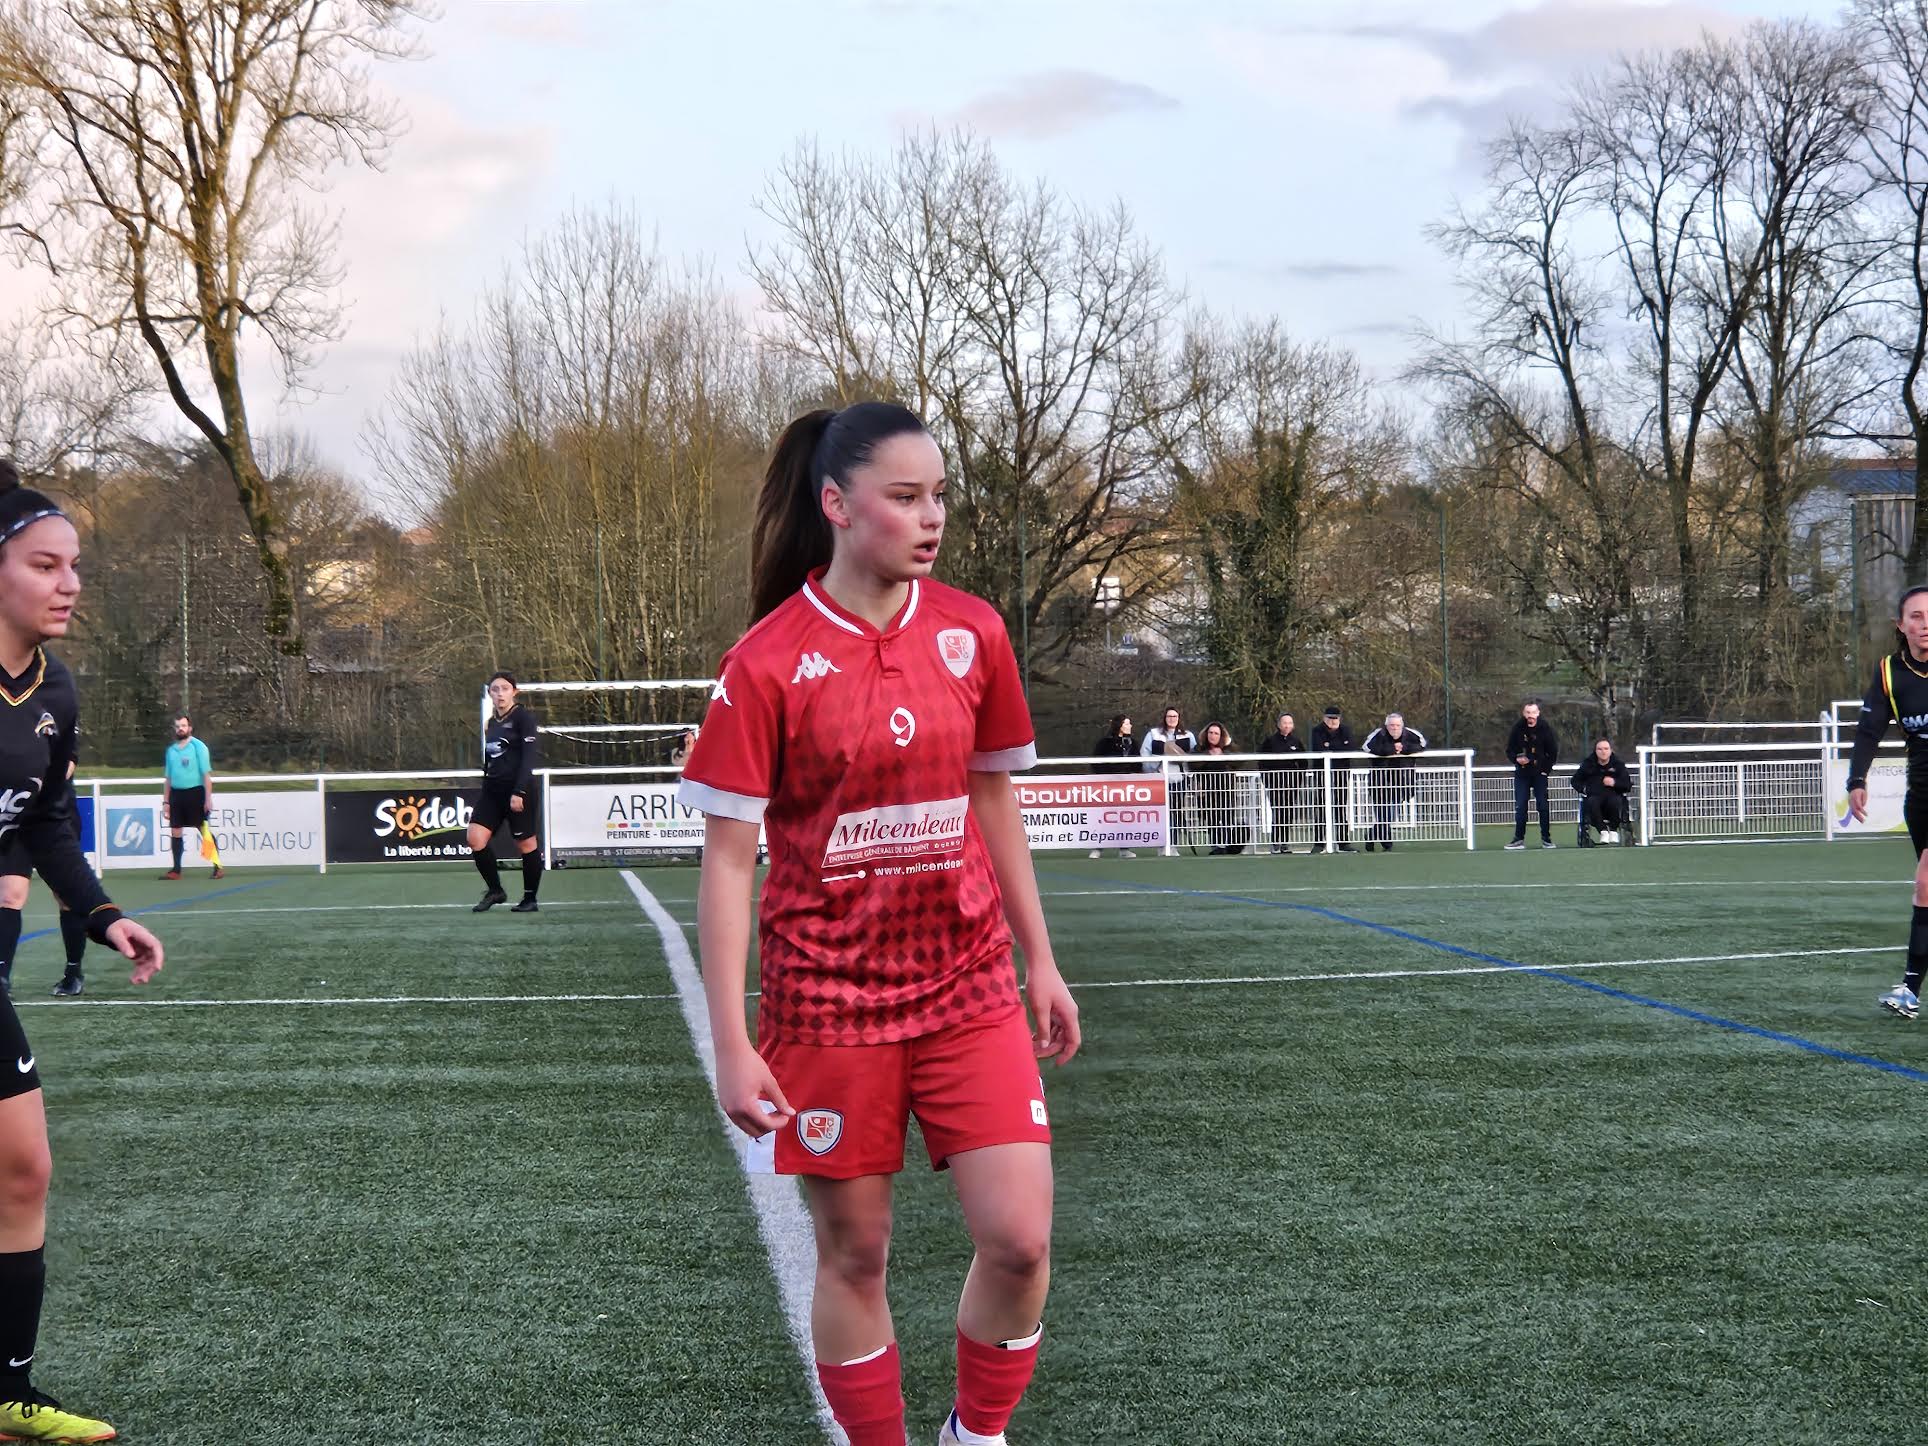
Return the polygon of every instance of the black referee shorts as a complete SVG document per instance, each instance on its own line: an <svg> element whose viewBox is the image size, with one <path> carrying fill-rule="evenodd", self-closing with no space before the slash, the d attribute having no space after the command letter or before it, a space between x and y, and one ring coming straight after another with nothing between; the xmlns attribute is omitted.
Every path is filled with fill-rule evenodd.
<svg viewBox="0 0 1928 1446"><path fill-rule="evenodd" d="M170 829L202 828L207 821L205 788L177 789L170 787L167 796Z"/></svg>
<svg viewBox="0 0 1928 1446"><path fill-rule="evenodd" d="M42 1088L32 1050L10 997L0 993L0 1099L12 1098Z"/></svg>
<svg viewBox="0 0 1928 1446"><path fill-rule="evenodd" d="M509 807L514 790L512 785L485 784L471 821L484 826L493 834L507 820L512 838L518 841L534 838L537 833L541 807L540 786L534 784L524 796L524 808L518 813Z"/></svg>

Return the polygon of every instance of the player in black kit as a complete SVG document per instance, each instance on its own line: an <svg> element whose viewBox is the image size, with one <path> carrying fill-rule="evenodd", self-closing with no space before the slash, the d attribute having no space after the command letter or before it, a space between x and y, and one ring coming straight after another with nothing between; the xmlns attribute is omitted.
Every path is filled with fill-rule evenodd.
<svg viewBox="0 0 1928 1446"><path fill-rule="evenodd" d="M488 692L494 709L485 730L485 759L481 798L468 829L467 840L473 860L487 887L474 912L481 912L506 901L497 864L490 850L491 837L506 818L521 855L525 893L511 912L535 913L542 866L538 834L540 807L533 771L539 766L538 722L533 712L516 701L517 685L513 675L500 670L489 679Z"/></svg>
<svg viewBox="0 0 1928 1446"><path fill-rule="evenodd" d="M90 936L134 961L133 982L144 983L163 965L163 951L156 937L113 907L89 867L71 824L72 794L66 778L77 729L78 707L72 675L40 645L66 634L79 587L77 531L48 497L21 487L12 463L0 461L0 872L17 875L32 867L87 925ZM29 1382L45 1284L46 1201L51 1162L45 1111L35 1058L10 999L0 994L0 1440L95 1442L114 1438L113 1426L63 1409Z"/></svg>
<svg viewBox="0 0 1928 1446"><path fill-rule="evenodd" d="M1928 845L1928 587L1915 586L1902 593L1896 623L1902 646L1882 659L1860 709L1848 777L1850 812L1857 822L1867 818L1867 777L1879 743L1891 722L1900 722L1907 743L1907 779L1903 814L1917 857L1913 910L1904 980L1879 998L1879 1005L1909 1020L1917 1017L1924 974L1928 969L1928 864L1922 857Z"/></svg>

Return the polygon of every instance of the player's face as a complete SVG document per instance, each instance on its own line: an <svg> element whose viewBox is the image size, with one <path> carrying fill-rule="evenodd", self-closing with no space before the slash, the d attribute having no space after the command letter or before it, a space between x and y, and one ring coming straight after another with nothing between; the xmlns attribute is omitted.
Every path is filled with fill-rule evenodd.
<svg viewBox="0 0 1928 1446"><path fill-rule="evenodd" d="M1605 740L1596 741L1594 752L1597 760L1603 765L1607 763L1611 756L1612 752L1611 744Z"/></svg>
<svg viewBox="0 0 1928 1446"><path fill-rule="evenodd" d="M0 619L19 635L38 641L67 635L75 600L80 590L78 536L72 524L65 518L50 516L31 525L0 548Z"/></svg>
<svg viewBox="0 0 1928 1446"><path fill-rule="evenodd" d="M1928 658L1928 594L1918 594L1908 598L1898 621L1898 625L1916 659Z"/></svg>
<svg viewBox="0 0 1928 1446"><path fill-rule="evenodd" d="M853 558L879 577L899 582L931 575L944 529L946 480L943 457L934 440L923 432L898 434L878 444L866 466L855 469L844 487L826 486L824 510L836 531L836 546L853 550Z"/></svg>
<svg viewBox="0 0 1928 1446"><path fill-rule="evenodd" d="M506 713L513 704L516 688L506 679L496 678L488 686L488 694L497 713Z"/></svg>

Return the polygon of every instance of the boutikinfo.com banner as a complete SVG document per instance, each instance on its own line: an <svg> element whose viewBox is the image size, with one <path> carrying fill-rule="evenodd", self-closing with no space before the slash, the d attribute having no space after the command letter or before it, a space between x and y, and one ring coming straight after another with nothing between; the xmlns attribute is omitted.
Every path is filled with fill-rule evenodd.
<svg viewBox="0 0 1928 1446"><path fill-rule="evenodd" d="M326 846L328 863L352 863L468 859L466 832L481 793L478 789L401 788L397 789L330 789L326 796ZM494 837L494 852L513 857L516 852L505 824Z"/></svg>
<svg viewBox="0 0 1928 1446"><path fill-rule="evenodd" d="M1160 775L1068 776L1027 776L1012 780L1032 849L1120 847L1162 849L1167 841L1166 781Z"/></svg>
<svg viewBox="0 0 1928 1446"><path fill-rule="evenodd" d="M1848 759L1830 760L1828 764L1829 804L1834 813L1833 827L1837 834L1903 833L1907 830L1902 809L1906 791L1906 759L1897 757L1878 758L1870 766L1867 784L1867 819L1856 823L1849 812L1847 791Z"/></svg>
<svg viewBox="0 0 1928 1446"><path fill-rule="evenodd" d="M318 865L323 857L321 798L311 790L247 792L222 790L217 785L211 824L224 867ZM171 864L171 839L163 820L160 795L103 792L92 832L103 870ZM198 835L186 832L186 865L201 866Z"/></svg>
<svg viewBox="0 0 1928 1446"><path fill-rule="evenodd" d="M598 853L669 851L688 852L702 847L705 830L704 816L677 803L674 782L657 783L561 784L553 786L550 806L551 848L557 852Z"/></svg>

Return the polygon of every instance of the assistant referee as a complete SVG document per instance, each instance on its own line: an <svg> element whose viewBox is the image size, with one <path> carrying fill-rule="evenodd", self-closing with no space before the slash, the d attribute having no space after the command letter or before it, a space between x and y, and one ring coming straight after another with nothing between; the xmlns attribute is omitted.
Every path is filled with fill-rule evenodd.
<svg viewBox="0 0 1928 1446"><path fill-rule="evenodd" d="M171 833L172 867L162 878L178 881L182 876L184 830L191 829L200 832L209 828L213 802L210 752L204 742L194 735L192 720L183 712L174 719L174 739L163 755L167 782L164 816ZM216 879L224 877L224 871L217 861L210 876Z"/></svg>

